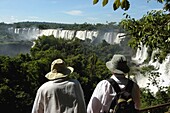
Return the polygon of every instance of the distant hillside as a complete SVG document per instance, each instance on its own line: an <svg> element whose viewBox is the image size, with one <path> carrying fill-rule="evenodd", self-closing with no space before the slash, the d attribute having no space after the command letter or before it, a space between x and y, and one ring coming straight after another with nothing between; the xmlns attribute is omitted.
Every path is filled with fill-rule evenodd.
<svg viewBox="0 0 170 113"><path fill-rule="evenodd" d="M55 23L43 22L17 22L19 23L10 24L0 23L0 29L6 27L22 28L30 28L35 27L41 29L52 29L61 28L69 30L96 30L109 31L113 29L121 29L116 23L112 22L105 24L99 24L101 23L95 24L90 24L86 23L80 24L75 23L73 24Z"/></svg>

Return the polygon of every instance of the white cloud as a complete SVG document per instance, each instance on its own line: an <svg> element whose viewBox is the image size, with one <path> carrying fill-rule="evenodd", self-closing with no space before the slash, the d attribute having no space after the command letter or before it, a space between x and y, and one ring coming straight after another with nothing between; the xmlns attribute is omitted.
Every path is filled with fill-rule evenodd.
<svg viewBox="0 0 170 113"><path fill-rule="evenodd" d="M82 11L78 10L73 10L65 12L66 14L79 16L82 15Z"/></svg>

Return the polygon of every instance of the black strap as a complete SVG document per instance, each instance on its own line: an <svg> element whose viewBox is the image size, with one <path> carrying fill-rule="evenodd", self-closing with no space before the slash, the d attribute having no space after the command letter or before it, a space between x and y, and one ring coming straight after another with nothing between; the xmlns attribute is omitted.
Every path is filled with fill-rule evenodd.
<svg viewBox="0 0 170 113"><path fill-rule="evenodd" d="M117 93L121 92L121 90L118 84L114 79L110 78L106 80L109 81L109 82L112 86L116 92ZM132 92L133 84L134 82L132 80L128 79L128 82L126 86L125 87L125 91L129 92L130 94Z"/></svg>
<svg viewBox="0 0 170 113"><path fill-rule="evenodd" d="M125 88L125 91L129 92L130 93L131 93L133 88L133 84L134 82L133 81L129 79L127 84Z"/></svg>
<svg viewBox="0 0 170 113"><path fill-rule="evenodd" d="M109 81L107 82L111 82L110 83L118 95L119 92L121 92L121 90L118 84L114 79L110 78L105 80ZM125 86L125 90L129 92L130 93L131 93L134 81L133 83L133 81L129 79L127 85ZM114 99L111 104L110 107L111 108L115 108L113 107L117 104L116 103L115 99Z"/></svg>
<svg viewBox="0 0 170 113"><path fill-rule="evenodd" d="M118 84L114 79L110 78L106 80L109 81L109 82L112 86L116 92L117 93L121 92L121 90Z"/></svg>

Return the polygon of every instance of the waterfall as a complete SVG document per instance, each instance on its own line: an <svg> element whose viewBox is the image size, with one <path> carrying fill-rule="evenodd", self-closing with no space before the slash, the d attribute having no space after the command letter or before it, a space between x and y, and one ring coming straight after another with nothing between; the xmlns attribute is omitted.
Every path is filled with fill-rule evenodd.
<svg viewBox="0 0 170 113"><path fill-rule="evenodd" d="M127 37L123 36L126 34L124 33L119 33L114 35L116 35L116 37L114 41L115 44L120 44L121 41L125 38Z"/></svg>
<svg viewBox="0 0 170 113"><path fill-rule="evenodd" d="M152 52L151 59L149 62L149 65L151 65L155 67L155 69L159 69L160 65L159 61L157 60L159 59L155 59L154 56L158 51L158 50L159 49L155 50Z"/></svg>
<svg viewBox="0 0 170 113"><path fill-rule="evenodd" d="M86 31L77 31L76 36L74 37L76 37L83 40L87 39L91 39L92 41L92 39L97 37L98 35L98 31L88 31L84 30Z"/></svg>
<svg viewBox="0 0 170 113"><path fill-rule="evenodd" d="M140 67L144 66L148 66L151 65L155 67L153 68L157 69L152 72L156 72L160 73L160 76L154 79L157 81L157 82L159 86L170 86L170 54L167 55L165 59L162 63L159 63L157 59L153 59L154 54L159 50L157 50L153 51L151 57L151 59L148 64L144 64L144 60L148 57L147 48L146 46L141 46L141 49L138 49L136 53L136 56L132 58L132 61L136 62L136 64L140 64ZM152 91L150 92L156 93L158 91L158 87L153 85L149 79L149 74L146 76L141 75L143 74L138 73L136 77L135 75L135 79L140 87L143 88L147 87L149 83L149 87L148 88Z"/></svg>
<svg viewBox="0 0 170 113"><path fill-rule="evenodd" d="M120 37L118 36L125 34L123 33L119 33L118 31L108 32L98 31L78 30L80 31L72 30L65 30L61 28L55 29L51 29L41 30L37 28L12 28L14 27L8 29L8 31L12 33L17 34L21 36L22 36L23 40L25 39L34 40L38 38L38 36L43 36L43 35L47 36L52 35L56 38L72 39L72 38L76 37L82 40L88 39L95 40L99 40L96 42L102 42L102 40L107 40L105 41L109 43L110 44L119 44L123 38L126 38L124 37ZM100 33L101 32L103 33Z"/></svg>
<svg viewBox="0 0 170 113"><path fill-rule="evenodd" d="M148 49L145 44L144 46L141 44L140 48L137 49L136 56L134 57L132 57L132 59L135 63L139 65L140 64L145 63L143 62L147 59L148 55L147 51Z"/></svg>
<svg viewBox="0 0 170 113"><path fill-rule="evenodd" d="M54 35L54 37L59 38L61 38L70 39L74 37L75 31L73 30L69 30L55 29L49 29L45 30L40 30L40 34L37 35L39 36L46 35L44 36Z"/></svg>
<svg viewBox="0 0 170 113"><path fill-rule="evenodd" d="M39 33L39 29L35 28L16 28L10 27L12 28L8 28L9 33L14 34L16 34L20 36L19 38L18 36L18 40L33 40L37 38Z"/></svg>

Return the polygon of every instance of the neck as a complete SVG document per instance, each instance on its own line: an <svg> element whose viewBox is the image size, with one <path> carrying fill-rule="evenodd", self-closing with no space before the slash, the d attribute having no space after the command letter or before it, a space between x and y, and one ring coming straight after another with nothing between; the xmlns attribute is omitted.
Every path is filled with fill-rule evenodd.
<svg viewBox="0 0 170 113"><path fill-rule="evenodd" d="M115 75L117 77L125 77L125 74L121 74L113 73L113 75Z"/></svg>
<svg viewBox="0 0 170 113"><path fill-rule="evenodd" d="M112 73L115 75L126 75L124 74Z"/></svg>

